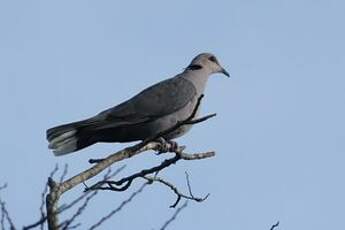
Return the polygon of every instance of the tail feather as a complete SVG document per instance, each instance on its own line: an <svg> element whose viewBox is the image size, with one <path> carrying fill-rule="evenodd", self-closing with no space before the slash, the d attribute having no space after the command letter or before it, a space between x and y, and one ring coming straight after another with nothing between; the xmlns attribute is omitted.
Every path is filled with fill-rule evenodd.
<svg viewBox="0 0 345 230"><path fill-rule="evenodd" d="M55 156L59 156L74 152L86 147L95 143L95 141L90 141L89 135L85 135L85 128L87 128L90 122L83 121L72 123L55 127L47 130L47 139L49 142L48 148L52 149Z"/></svg>

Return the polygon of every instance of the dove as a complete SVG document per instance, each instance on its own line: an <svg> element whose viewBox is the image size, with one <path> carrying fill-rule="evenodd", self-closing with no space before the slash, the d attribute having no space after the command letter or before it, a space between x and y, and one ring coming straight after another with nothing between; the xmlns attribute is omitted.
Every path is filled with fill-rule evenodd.
<svg viewBox="0 0 345 230"><path fill-rule="evenodd" d="M217 58L212 53L201 53L195 57L187 67L179 74L173 77L157 83L145 89L125 102L103 111L93 117L83 120L54 127L47 130L46 135L50 148L56 156L59 156L78 151L96 143L103 142L109 143L116 142L120 143L144 140L162 132L172 127L178 122L185 120L192 114L200 96L203 94L208 80L211 75L217 73L221 73L229 77L229 73L221 66ZM167 134L162 139L171 140L180 137L189 131L192 125L183 125L172 132Z"/></svg>

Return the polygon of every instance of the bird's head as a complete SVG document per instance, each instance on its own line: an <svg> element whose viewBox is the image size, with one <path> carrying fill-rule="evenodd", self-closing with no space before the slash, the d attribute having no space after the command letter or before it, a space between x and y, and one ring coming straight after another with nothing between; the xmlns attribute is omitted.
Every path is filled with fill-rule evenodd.
<svg viewBox="0 0 345 230"><path fill-rule="evenodd" d="M221 73L229 77L230 77L230 75L220 64L215 56L216 55L214 55L210 53L201 53L195 57L187 68L188 69L195 70L204 68L208 70L211 73Z"/></svg>

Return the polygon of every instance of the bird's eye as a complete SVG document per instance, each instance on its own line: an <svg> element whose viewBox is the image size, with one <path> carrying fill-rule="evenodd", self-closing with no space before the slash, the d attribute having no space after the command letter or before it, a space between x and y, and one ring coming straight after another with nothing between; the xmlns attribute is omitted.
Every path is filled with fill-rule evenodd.
<svg viewBox="0 0 345 230"><path fill-rule="evenodd" d="M217 63L217 58L216 60L215 56L212 56L208 58L209 60L215 63Z"/></svg>

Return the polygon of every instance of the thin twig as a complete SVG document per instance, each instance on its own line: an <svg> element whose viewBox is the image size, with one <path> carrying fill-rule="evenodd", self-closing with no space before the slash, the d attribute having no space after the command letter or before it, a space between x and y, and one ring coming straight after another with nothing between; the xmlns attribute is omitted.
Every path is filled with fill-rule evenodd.
<svg viewBox="0 0 345 230"><path fill-rule="evenodd" d="M68 227L68 230L75 229L79 227L80 225L81 227L81 223L78 223L74 225Z"/></svg>
<svg viewBox="0 0 345 230"><path fill-rule="evenodd" d="M46 182L45 190L42 194L42 203L41 210L43 211L43 215L39 220L34 223L30 225L26 226L23 227L23 230L27 230L32 229L40 225L42 226L45 222L47 219L47 217L44 212L45 196L46 193L48 189L48 185ZM82 195L78 197L74 200L68 204L63 205L59 207L57 213L60 214L65 211L71 208L81 201L90 194L88 193L82 193ZM110 167L109 169L105 174L103 178L103 179L107 179L111 178L115 176L123 170L126 166L127 165L124 165L113 172L112 173ZM51 173L50 172L50 177L53 177L57 171L58 170L57 165ZM71 226L70 225L68 229L70 229L78 227L80 225L76 224L78 225Z"/></svg>
<svg viewBox="0 0 345 230"><path fill-rule="evenodd" d="M191 188L189 188L190 194L191 195L186 195L179 191L176 186L175 186L171 183L159 177L155 177L146 176L142 177L147 180L151 183L156 182L158 182L168 187L176 194L177 198L175 202L169 207L171 208L175 208L178 204L180 202L181 198L186 198L184 199L192 200L198 202L202 202L208 198L210 194L208 194L204 197L203 198L195 197L191 194Z"/></svg>
<svg viewBox="0 0 345 230"><path fill-rule="evenodd" d="M10 230L14 230L16 229L14 224L8 211L6 207L6 203L3 201L2 200L0 196L0 204L1 214L0 225L2 229L5 229L5 221L7 221L10 227ZM7 183L3 184L5 185L0 186L0 191L7 188Z"/></svg>
<svg viewBox="0 0 345 230"><path fill-rule="evenodd" d="M72 217L65 221L61 224L62 230L67 230L75 219L79 216L80 216L87 206L90 200L96 195L97 195L97 191L94 191L85 199L83 204L78 208L77 212L72 215Z"/></svg>
<svg viewBox="0 0 345 230"><path fill-rule="evenodd" d="M103 190L120 191L124 191L129 188L133 180L140 177L144 177L144 176L152 173L157 172L175 163L180 159L179 154L174 157L169 159L164 160L160 165L153 167L149 169L146 169L127 177L120 179L122 180L116 181L111 181L105 180L98 182L85 190L85 191L92 190ZM122 187L115 187L117 186L121 186L122 184L126 184ZM108 185L106 186L108 187L103 187L104 184Z"/></svg>
<svg viewBox="0 0 345 230"><path fill-rule="evenodd" d="M3 210L3 203L0 197L1 214L0 223L0 225L2 230L5 230L5 212ZM6 188L7 188L7 183L3 184L5 185L0 186L0 191Z"/></svg>
<svg viewBox="0 0 345 230"><path fill-rule="evenodd" d="M61 226L63 226L62 230L73 229L80 225L77 225L79 224L72 226L71 225L76 218L81 215L86 208L91 199L97 195L98 191L95 191L91 192L91 195L87 196L83 203L74 214L72 217L62 223ZM112 173L112 171L110 167L103 177L104 181L105 180L109 179L116 175L126 167L125 165L116 170L116 171ZM73 206L73 202L69 204L71 205L67 205L63 207L64 209L62 210L65 210ZM84 193L82 196L85 194L90 194L88 193Z"/></svg>
<svg viewBox="0 0 345 230"><path fill-rule="evenodd" d="M43 226L44 226L45 221L47 220L47 216L45 214L43 217L34 223L30 225L26 226L25 226L21 229L26 230L32 229L40 225Z"/></svg>
<svg viewBox="0 0 345 230"><path fill-rule="evenodd" d="M196 160L208 158L213 156L216 154L213 152L200 153L190 154L184 153L177 151L174 157L164 160L160 165L153 167L149 169L146 169L117 181L112 181L106 180L100 181L89 187L84 191L93 190L107 190L120 192L124 191L128 189L132 183L134 179L146 176L146 175L161 171L165 168L169 167L170 165L174 164L181 159L188 160ZM117 187L120 186L123 185L122 187Z"/></svg>
<svg viewBox="0 0 345 230"><path fill-rule="evenodd" d="M42 230L44 229L44 223L46 219L46 215L44 210L45 202L45 197L48 191L48 182L47 184L46 182L45 187L41 195L41 204L40 208L41 218L42 221L39 222L40 228ZM59 168L57 163L55 166L55 167L50 174L49 177L53 178L55 174L58 170ZM27 229L31 229L29 228L24 228Z"/></svg>
<svg viewBox="0 0 345 230"><path fill-rule="evenodd" d="M178 215L183 209L187 207L188 203L188 201L185 201L183 205L177 209L171 218L166 221L160 229L161 230L165 230L168 226L170 224L175 220Z"/></svg>
<svg viewBox="0 0 345 230"><path fill-rule="evenodd" d="M0 206L1 210L1 220L0 221L1 225L0 225L2 230L5 230L5 212L3 210L2 206L2 202L0 199L0 204L1 208Z"/></svg>
<svg viewBox="0 0 345 230"><path fill-rule="evenodd" d="M110 219L113 215L117 213L127 204L131 202L133 198L142 192L145 187L146 187L147 183L144 183L137 191L133 192L129 198L125 200L115 209L110 212L110 213L103 217L95 224L90 227L89 230L92 230L98 227L103 224L106 220Z"/></svg>
<svg viewBox="0 0 345 230"><path fill-rule="evenodd" d="M197 112L201 102L203 95L201 95L198 99L194 108L192 112L188 118L182 121L177 122L174 126L147 139L138 144L131 147L126 148L116 153L109 155L107 158L103 159L90 168L60 183L55 182L52 178L49 178L48 185L50 190L46 197L46 204L48 228L49 230L53 230L57 229L59 225L58 220L58 203L60 196L74 187L97 175L104 170L116 162L126 159L145 151L150 150L156 150L160 148L159 143L151 143L160 137L164 137L168 134L176 130L189 122L193 122L193 120ZM214 156L214 152L211 152L205 155L203 154L192 154L176 153L179 158L187 160L191 160L202 159L207 157ZM131 184L134 178L129 178L124 186L119 189L126 190ZM208 119L209 118L215 115L209 115L204 118L200 118L194 123L198 123Z"/></svg>
<svg viewBox="0 0 345 230"><path fill-rule="evenodd" d="M6 188L7 188L8 184L6 183L1 186L0 187L0 191Z"/></svg>
<svg viewBox="0 0 345 230"><path fill-rule="evenodd" d="M69 209L85 198L89 193L88 192L84 192L84 193L68 204L63 205L60 207L59 208L59 213L61 213L66 210ZM108 172L103 176L103 179L106 180L111 178L115 176L121 172L121 171L125 169L126 165L123 165L115 171L111 173L111 169L109 168ZM88 188L87 186L86 188Z"/></svg>
<svg viewBox="0 0 345 230"><path fill-rule="evenodd" d="M40 212L41 218L37 221L34 223L23 227L23 230L27 230L32 229L38 226L40 226L40 230L44 229L44 224L46 220L46 215L44 210L45 202L45 197L48 191L48 183L45 183L44 189L43 190L41 194L41 199ZM58 164L55 164L55 165L54 169L50 172L49 177L52 178L54 177L58 170L59 169Z"/></svg>
<svg viewBox="0 0 345 230"><path fill-rule="evenodd" d="M10 230L16 230L16 228L12 220L6 207L5 201L4 203L0 198L0 200L1 212L3 213L1 219L1 226L4 230L5 229L4 227L5 223L5 219L7 221L10 227Z"/></svg>
<svg viewBox="0 0 345 230"><path fill-rule="evenodd" d="M1 214L0 225L2 230L5 230L5 214L2 210L1 208Z"/></svg>
<svg viewBox="0 0 345 230"><path fill-rule="evenodd" d="M68 164L65 164L64 167L64 169L60 177L59 183L60 182L61 184L64 180L68 172Z"/></svg>
<svg viewBox="0 0 345 230"><path fill-rule="evenodd" d="M278 220L277 223L272 225L270 229L271 230L273 230L279 226L280 222Z"/></svg>
<svg viewBox="0 0 345 230"><path fill-rule="evenodd" d="M187 188L188 186L189 193L191 197L194 197L192 193L190 182L189 177L189 173L188 175L187 171L185 171L186 178Z"/></svg>

